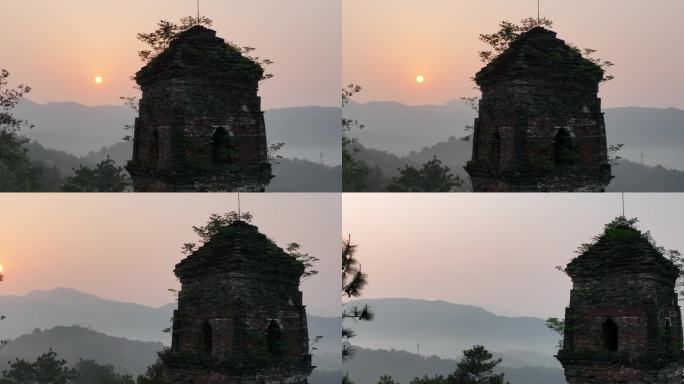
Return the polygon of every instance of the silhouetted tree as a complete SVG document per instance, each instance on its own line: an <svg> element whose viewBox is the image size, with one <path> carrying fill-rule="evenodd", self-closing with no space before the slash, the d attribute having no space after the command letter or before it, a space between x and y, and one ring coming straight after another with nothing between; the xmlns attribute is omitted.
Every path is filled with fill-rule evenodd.
<svg viewBox="0 0 684 384"><path fill-rule="evenodd" d="M35 191L39 189L39 181L40 169L29 159L25 145L30 141L19 133L22 128L32 128L28 122L15 118L12 113L13 109L24 95L32 90L27 85L20 85L15 88L8 88L9 72L3 69L0 72L0 192L14 192Z"/></svg>
<svg viewBox="0 0 684 384"><path fill-rule="evenodd" d="M378 382L378 384L399 384L395 382L391 376L387 375L382 375L384 376L381 376Z"/></svg>
<svg viewBox="0 0 684 384"><path fill-rule="evenodd" d="M449 192L462 185L462 180L457 176L451 175L449 167L443 166L440 160L435 157L433 159L423 164L421 169L417 169L412 166L406 165L403 169L399 169L400 173L399 177L393 177L391 182L387 189L390 192Z"/></svg>
<svg viewBox="0 0 684 384"><path fill-rule="evenodd" d="M500 359L493 360L493 355L482 346L476 346L471 349L463 352L463 358L457 364L456 371L447 377L447 384L504 384L504 374L494 374L494 368L503 361Z"/></svg>
<svg viewBox="0 0 684 384"><path fill-rule="evenodd" d="M74 170L74 176L68 177L63 188L63 192L123 192L131 185L130 181L124 168L116 165L115 161L109 158L98 163L94 169L82 165L77 169Z"/></svg>
<svg viewBox="0 0 684 384"><path fill-rule="evenodd" d="M446 384L447 382L446 378L441 375L437 375L433 377L428 377L427 375L422 378L417 377L411 380L410 384Z"/></svg>
<svg viewBox="0 0 684 384"><path fill-rule="evenodd" d="M70 384L136 384L132 376L126 375L121 375L116 372L114 366L108 364L102 365L92 360L85 360L81 359L76 363L74 368L77 376Z"/></svg>
<svg viewBox="0 0 684 384"><path fill-rule="evenodd" d="M51 350L49 352L38 357L36 361L32 363L21 359L17 359L13 362L11 362L8 370L3 371L0 380L0 384L66 384L77 378L78 376L75 370L67 367L67 362L64 360L60 360L55 352Z"/></svg>
<svg viewBox="0 0 684 384"><path fill-rule="evenodd" d="M347 298L360 297L368 282L366 274L362 272L361 265L355 257L357 245L352 244L350 237L342 242L342 296ZM348 309L344 309L342 313L342 320L351 319L358 321L371 321L374 316L368 305L364 305L364 307L360 308L356 306ZM347 327L342 327L342 338L343 346L342 353L343 361L353 356L353 349L350 344L350 339L355 336L354 331Z"/></svg>
<svg viewBox="0 0 684 384"><path fill-rule="evenodd" d="M365 191L367 188L366 180L369 173L369 169L365 162L354 159L353 153L360 150L352 145L359 141L349 135L353 129L362 129L365 127L355 119L348 119L343 117L342 122L342 187L345 192ZM349 84L347 87L342 89L342 109L351 101L351 97L360 92L362 88L354 84Z"/></svg>

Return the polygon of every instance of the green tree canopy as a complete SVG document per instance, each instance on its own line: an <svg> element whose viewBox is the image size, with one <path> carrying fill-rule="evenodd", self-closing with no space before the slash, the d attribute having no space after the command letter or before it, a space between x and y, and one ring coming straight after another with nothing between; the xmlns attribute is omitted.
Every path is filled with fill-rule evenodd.
<svg viewBox="0 0 684 384"><path fill-rule="evenodd" d="M35 362L28 362L22 359L18 359L10 363L9 369L2 372L0 379L0 384L69 384L79 376L73 368L68 368L65 360L58 359L57 354L51 350L49 352L39 356Z"/></svg>
<svg viewBox="0 0 684 384"><path fill-rule="evenodd" d="M399 170L400 176L392 178L391 184L387 187L389 192L449 192L454 190L458 187L462 186L462 180L457 176L452 175L449 167L443 166L440 160L435 157L433 159L423 164L422 168L418 169L408 165Z"/></svg>
<svg viewBox="0 0 684 384"><path fill-rule="evenodd" d="M107 159L98 163L94 169L81 165L79 168L74 170L74 175L67 178L65 185L63 187L63 192L122 192L129 188L131 184L130 180L124 168L117 165L111 158L107 157Z"/></svg>
<svg viewBox="0 0 684 384"><path fill-rule="evenodd" d="M25 145L28 143L28 139L20 135L20 129L32 127L27 122L14 117L12 110L26 93L30 92L31 88L25 85L20 85L15 88L9 88L9 72L3 69L0 72L0 192L16 192L37 191L40 186L39 180L40 168L29 159Z"/></svg>
<svg viewBox="0 0 684 384"><path fill-rule="evenodd" d="M504 374L495 374L494 369L501 363L501 359L493 359L493 355L482 346L476 346L471 349L463 352L463 358L457 364L456 371L447 377L448 384L504 384Z"/></svg>

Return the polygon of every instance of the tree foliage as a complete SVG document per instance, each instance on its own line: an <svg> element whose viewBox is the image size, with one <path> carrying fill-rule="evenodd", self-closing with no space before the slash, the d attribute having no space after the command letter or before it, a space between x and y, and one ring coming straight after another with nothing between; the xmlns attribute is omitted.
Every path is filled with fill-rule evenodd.
<svg viewBox="0 0 684 384"><path fill-rule="evenodd" d="M180 34L199 24L210 28L213 24L213 20L203 16L198 19L195 17L189 16L181 18L177 24L167 20L160 20L157 24L157 29L149 33L137 33L137 39L146 45L148 48L138 51L138 55L142 62L148 63L168 48L171 42ZM263 68L274 63L270 59L250 55L256 48L248 47L242 47L232 43L227 43L249 59ZM274 76L270 73L264 73L263 81Z"/></svg>
<svg viewBox="0 0 684 384"><path fill-rule="evenodd" d="M123 167L117 165L111 158L107 157L107 159L100 162L96 165L94 169L81 165L78 169L74 169L74 175L67 178L62 190L65 192L123 192L132 185L126 171Z"/></svg>
<svg viewBox="0 0 684 384"><path fill-rule="evenodd" d="M29 158L25 146L29 140L20 134L20 130L24 128L30 129L31 125L26 121L15 118L12 111L24 95L31 91L31 87L24 85L19 85L15 88L10 88L8 79L11 74L3 68L0 72L0 192L14 192L37 191L40 186L40 167L32 162Z"/></svg>
<svg viewBox="0 0 684 384"><path fill-rule="evenodd" d="M347 298L360 297L363 290L368 284L368 277L362 270L361 265L358 261L355 256L357 245L351 243L351 239L349 236L342 244L342 296ZM343 309L342 316L342 320L351 319L355 321L371 321L374 315L367 304L362 307L355 306ZM356 335L352 329L347 327L342 327L342 338L343 346L342 353L343 361L352 357L354 351L350 344L350 340Z"/></svg>
<svg viewBox="0 0 684 384"><path fill-rule="evenodd" d="M403 169L399 169L400 176L393 178L388 188L388 192L450 192L463 185L463 183L459 176L452 175L449 167L443 166L441 161L435 156L433 159L423 164L422 168L418 169L412 166L405 165Z"/></svg>
<svg viewBox="0 0 684 384"><path fill-rule="evenodd" d="M504 374L498 374L494 373L494 369L501 363L502 359L493 359L493 355L482 346L476 346L471 349L463 352L463 358L457 364L456 371L447 377L447 384L504 384Z"/></svg>
<svg viewBox="0 0 684 384"><path fill-rule="evenodd" d="M359 140L350 136L351 131L355 129L363 129L364 125L357 120L343 117L342 120L342 171L343 191L350 192L355 191L357 192L366 190L366 179L370 171L368 166L363 162L355 159L353 153L359 150L353 146ZM342 109L351 102L351 98L362 90L361 86L354 84L349 84L347 87L342 89Z"/></svg>
<svg viewBox="0 0 684 384"><path fill-rule="evenodd" d="M28 362L22 359L18 359L10 363L9 369L3 371L0 380L0 384L65 384L70 383L78 377L77 372L72 368L68 368L66 360L61 360L54 351L50 350L49 352L39 356L35 362Z"/></svg>

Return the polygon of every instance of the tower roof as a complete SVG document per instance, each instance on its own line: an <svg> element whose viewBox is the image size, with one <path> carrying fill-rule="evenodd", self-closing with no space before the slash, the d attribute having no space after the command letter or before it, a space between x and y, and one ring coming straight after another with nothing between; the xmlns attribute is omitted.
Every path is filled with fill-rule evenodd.
<svg viewBox="0 0 684 384"><path fill-rule="evenodd" d="M242 221L236 221L223 227L198 249L186 258L176 265L174 272L181 279L188 277L199 277L211 274L223 274L233 272L240 272L263 278L273 282L289 282L299 285L299 279L304 271L304 266L281 248L265 235L259 232L257 227Z"/></svg>
<svg viewBox="0 0 684 384"><path fill-rule="evenodd" d="M475 78L478 85L485 86L502 81L528 78L543 79L547 81L567 83L586 86L592 88L596 87L603 77L604 72L602 68L582 56L579 50L568 45L562 40L557 38L555 32L541 27L536 27L518 36L508 48L477 73Z"/></svg>
<svg viewBox="0 0 684 384"><path fill-rule="evenodd" d="M605 232L579 256L572 260L567 266L566 271L571 278L580 277L597 277L605 275L632 274L657 274L673 281L679 276L679 270L672 262L665 257L660 250L653 245L647 234L624 222L615 221L607 226Z"/></svg>
<svg viewBox="0 0 684 384"><path fill-rule="evenodd" d="M216 36L216 31L198 25L180 33L170 44L168 48L154 58L136 74L135 79L139 85L155 82L161 79L184 77L209 78L213 81L227 80L232 84L241 83L253 85L263 77L263 68L257 63L246 57L236 48Z"/></svg>

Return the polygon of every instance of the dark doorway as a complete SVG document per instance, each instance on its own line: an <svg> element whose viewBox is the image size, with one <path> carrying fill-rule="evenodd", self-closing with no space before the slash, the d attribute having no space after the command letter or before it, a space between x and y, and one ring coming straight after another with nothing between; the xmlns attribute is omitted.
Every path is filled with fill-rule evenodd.
<svg viewBox="0 0 684 384"><path fill-rule="evenodd" d="M501 147L502 143L501 142L501 135L499 130L498 129L494 131L492 143L492 159L494 162L494 164L501 164L501 158L502 154Z"/></svg>
<svg viewBox="0 0 684 384"><path fill-rule="evenodd" d="M278 323L274 320L271 320L268 327L267 332L267 343L268 349L270 353L273 357L280 357L283 355L284 345L284 339L282 329Z"/></svg>
<svg viewBox="0 0 684 384"><path fill-rule="evenodd" d="M554 138L554 160L556 165L566 165L575 163L577 159L577 154L574 147L573 139L569 132L565 128L559 129Z"/></svg>
<svg viewBox="0 0 684 384"><path fill-rule="evenodd" d="M208 321L204 321L202 325L202 340L204 352L211 354L213 350L213 339L212 328Z"/></svg>
<svg viewBox="0 0 684 384"><path fill-rule="evenodd" d="M603 330L603 340L604 346L607 350L612 351L618 351L618 327L616 323L609 317L603 324L602 328Z"/></svg>
<svg viewBox="0 0 684 384"><path fill-rule="evenodd" d="M220 127L215 131L212 139L213 145L213 161L215 165L223 165L230 164L233 158L233 154L231 144L230 135L224 128Z"/></svg>
<svg viewBox="0 0 684 384"><path fill-rule="evenodd" d="M154 165L157 165L160 160L160 137L159 132L155 129L152 134L152 136L149 148L150 148L150 159Z"/></svg>

